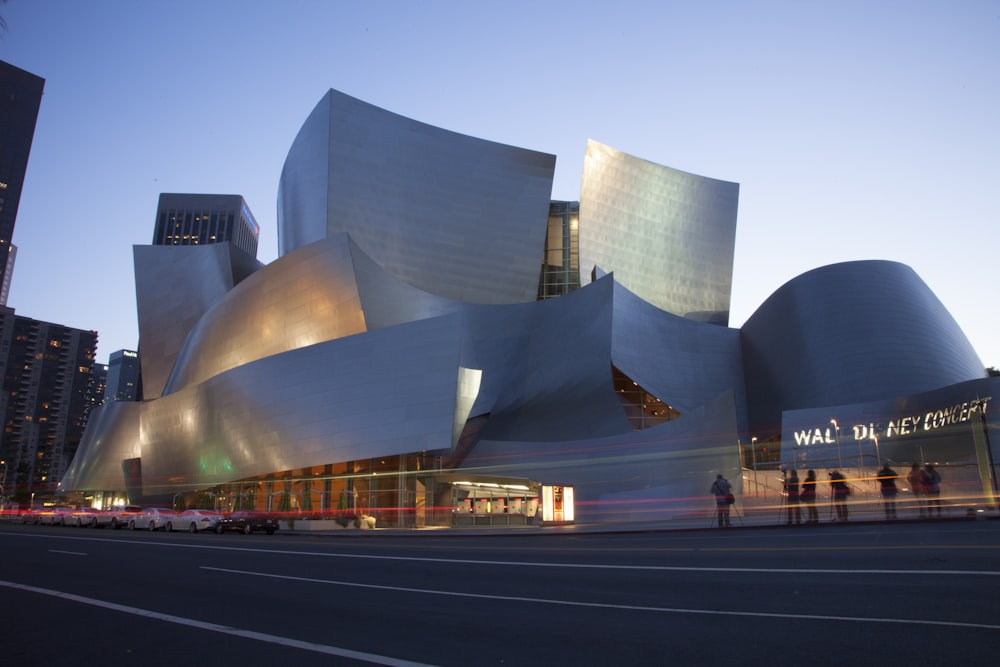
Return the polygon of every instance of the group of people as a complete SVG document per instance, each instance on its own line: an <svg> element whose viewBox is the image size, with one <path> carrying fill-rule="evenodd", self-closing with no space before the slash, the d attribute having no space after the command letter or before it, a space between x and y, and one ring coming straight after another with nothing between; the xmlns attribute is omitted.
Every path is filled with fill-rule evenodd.
<svg viewBox="0 0 1000 667"><path fill-rule="evenodd" d="M809 469L801 483L796 469L784 470L783 485L786 521L787 525L819 523L819 514L816 504L816 472ZM913 463L906 480L910 487L920 518L927 518L942 515L940 496L941 475L930 462L922 467L917 463ZM876 478L879 484L886 520L897 520L898 474L886 463L878 472ZM828 472L832 506L836 513L835 521L848 521L848 499L852 492L851 487L839 469ZM731 506L734 501L731 484L720 473L710 489L716 499L718 528L729 527ZM805 510L805 518L803 521L803 506Z"/></svg>
<svg viewBox="0 0 1000 667"><path fill-rule="evenodd" d="M802 514L802 505L806 509L805 524L819 523L819 514L816 504L816 488L817 482L815 470L808 470L805 479L800 482L797 471L792 469L786 471L783 484L784 500L786 507L786 523L790 525L803 523ZM844 521L848 519L847 497L851 494L851 489L843 475L838 471L831 471L829 475L832 503L836 511L836 520Z"/></svg>
<svg viewBox="0 0 1000 667"><path fill-rule="evenodd" d="M941 475L932 464L927 463L922 469L918 463L913 463L906 479L914 499L920 518L942 517L942 508L940 498ZM897 519L896 500L898 489L895 482L900 476L886 463L877 475L884 507L886 519Z"/></svg>

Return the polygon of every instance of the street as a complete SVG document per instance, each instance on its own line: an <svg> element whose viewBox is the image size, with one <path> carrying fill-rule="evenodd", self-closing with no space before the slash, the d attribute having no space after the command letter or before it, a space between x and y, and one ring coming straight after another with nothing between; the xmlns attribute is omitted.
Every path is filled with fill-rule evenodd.
<svg viewBox="0 0 1000 667"><path fill-rule="evenodd" d="M118 665L176 665L196 659L220 665L251 665L300 660L311 664L554 665L876 664L988 664L1000 642L1000 521L985 520L783 528L536 535L417 533L406 535L359 532L350 536L169 534L0 524L0 614L0 665L81 665L100 660Z"/></svg>

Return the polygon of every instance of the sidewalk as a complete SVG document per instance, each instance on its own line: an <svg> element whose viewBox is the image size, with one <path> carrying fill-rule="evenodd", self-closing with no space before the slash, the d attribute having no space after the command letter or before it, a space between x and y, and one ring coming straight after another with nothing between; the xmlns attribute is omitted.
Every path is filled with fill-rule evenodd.
<svg viewBox="0 0 1000 667"><path fill-rule="evenodd" d="M364 530L334 528L327 531L314 526L302 531L302 522L296 522L295 528L278 532L291 535L356 536L392 535L425 536L431 534L443 536L474 535L479 536L546 535L590 533L617 533L719 530L714 519L714 512L706 511L701 515L662 520L612 523L581 523L512 527L501 526L461 527L434 526L423 528L377 528ZM1000 512L986 508L943 504L941 518L921 518L916 508L904 503L898 503L897 520L887 520L881 503L868 498L849 503L849 520L845 522L833 521L834 513L829 503L817 503L819 523L812 526L804 523L787 525L785 507L759 501L738 499L731 514L731 530L778 527L793 530L808 527L836 527L845 525L911 523L929 521L966 521L1000 519ZM803 520L806 513L803 506Z"/></svg>

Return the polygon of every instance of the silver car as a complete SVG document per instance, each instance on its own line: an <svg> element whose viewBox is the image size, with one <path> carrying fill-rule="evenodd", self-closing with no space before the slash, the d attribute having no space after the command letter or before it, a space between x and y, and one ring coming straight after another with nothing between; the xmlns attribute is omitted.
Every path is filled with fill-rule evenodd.
<svg viewBox="0 0 1000 667"><path fill-rule="evenodd" d="M128 526L130 530L143 529L153 531L164 528L171 519L175 518L177 514L174 510L167 508L143 508L140 512L129 519Z"/></svg>
<svg viewBox="0 0 1000 667"><path fill-rule="evenodd" d="M167 531L180 530L186 530L190 532L197 532L209 530L213 530L222 518L220 514L211 510L191 509L180 513L167 522L166 527Z"/></svg>

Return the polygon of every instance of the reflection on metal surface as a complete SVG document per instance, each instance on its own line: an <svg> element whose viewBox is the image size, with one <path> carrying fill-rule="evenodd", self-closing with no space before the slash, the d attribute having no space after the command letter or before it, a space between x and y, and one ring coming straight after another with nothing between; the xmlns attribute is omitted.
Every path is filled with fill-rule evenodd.
<svg viewBox="0 0 1000 667"><path fill-rule="evenodd" d="M587 146L580 201L580 270L588 276L595 266L603 273L614 273L616 280L645 301L666 311L698 321L728 325L738 203L739 185L692 174L662 166L631 156L591 140Z"/></svg>
<svg viewBox="0 0 1000 667"><path fill-rule="evenodd" d="M981 364L956 323L910 268L890 262L858 262L817 269L776 291L740 331L726 327L728 317L738 186L650 164L590 142L578 221L569 202L553 227L570 233L578 222L580 271L612 272L577 288L564 272L574 266L575 240L545 245L553 156L469 138L411 121L331 90L308 118L289 153L281 178L278 206L282 257L264 268L241 261L223 244L200 247L135 247L144 402L113 402L96 411L63 484L63 489L122 489L122 461L129 461L145 496L170 497L225 484L239 498L234 507L311 511L314 496L325 511L338 496L353 509L383 507L379 525L413 511L413 525L452 523L451 479L516 478L572 487L577 521L633 521L695 515L715 507L707 488L718 472L729 476L738 492L741 443L769 442L777 443L784 413L860 401L885 401L982 376ZM541 276L554 277L555 298L539 300ZM623 403L615 384L626 381L637 387Z"/></svg>

